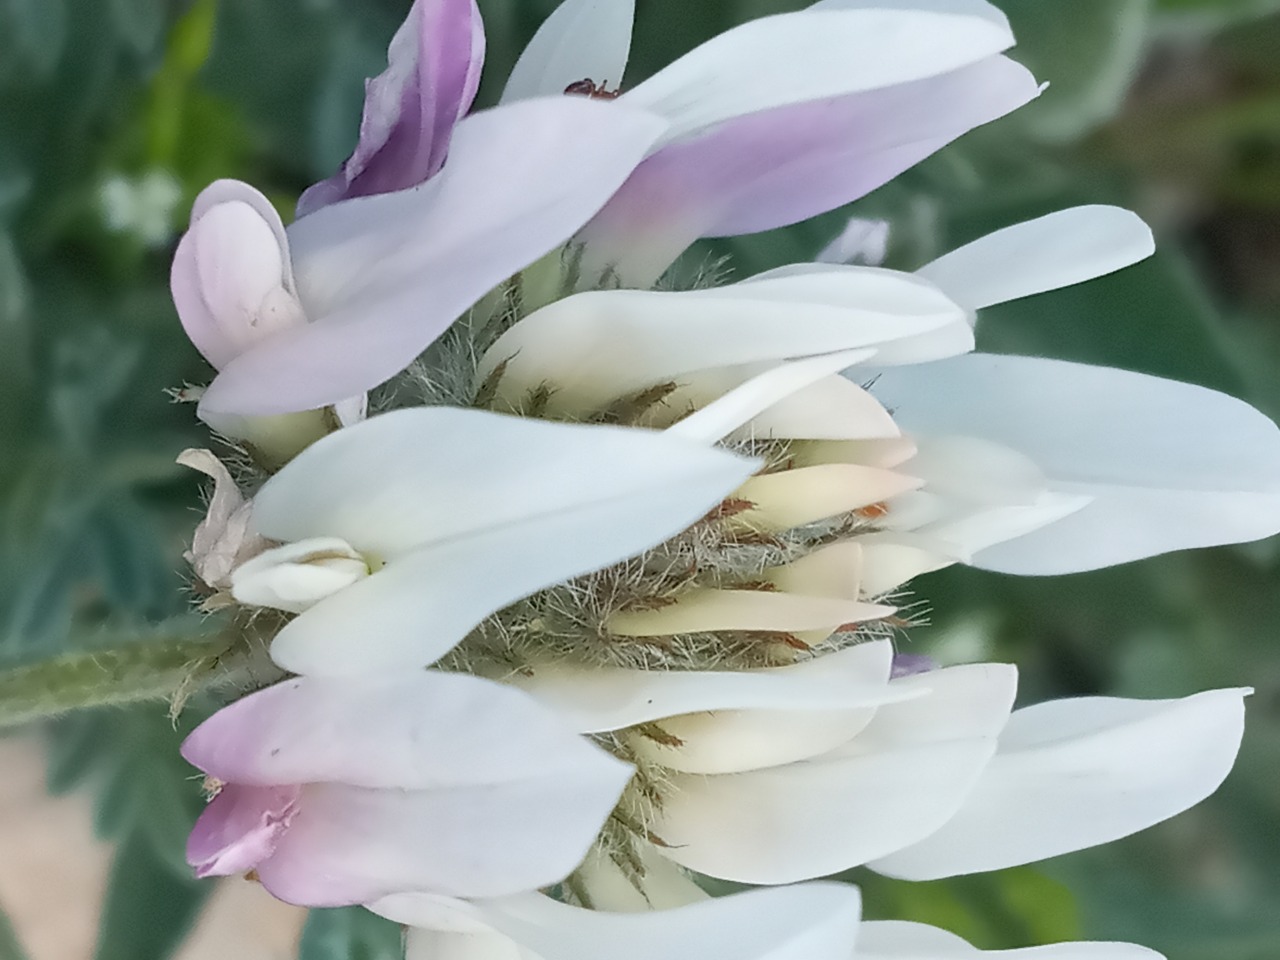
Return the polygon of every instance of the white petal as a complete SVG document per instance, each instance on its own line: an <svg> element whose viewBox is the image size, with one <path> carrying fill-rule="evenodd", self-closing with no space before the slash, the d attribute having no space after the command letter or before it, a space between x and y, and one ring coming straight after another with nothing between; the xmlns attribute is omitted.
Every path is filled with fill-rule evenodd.
<svg viewBox="0 0 1280 960"><path fill-rule="evenodd" d="M657 519L673 510L691 523L753 470L752 462L678 438L645 430L559 424L456 408L436 407L395 411L338 431L308 448L271 479L256 496L254 524L261 533L283 542L334 535L379 558L396 558L430 544L564 514L630 501L635 515L630 526L649 525L648 498L655 499L649 546L680 529L668 529L674 521ZM614 559L621 559L644 548L620 548ZM635 531L618 534L628 541L636 537Z"/></svg>
<svg viewBox="0 0 1280 960"><path fill-rule="evenodd" d="M756 438L831 439L897 438L899 432L890 415L868 392L842 376L825 376L778 401L732 433L732 439L746 441ZM680 383L640 417L642 425L658 428L671 425L690 413L705 407L774 368L770 362L720 367L681 375ZM845 356L857 356L862 351L851 351Z"/></svg>
<svg viewBox="0 0 1280 960"><path fill-rule="evenodd" d="M781 365L756 376L668 429L669 433L708 443L717 442L752 419L815 383L874 355L874 350L853 350L817 356Z"/></svg>
<svg viewBox="0 0 1280 960"><path fill-rule="evenodd" d="M894 7L923 11L980 17L988 20L994 25L1005 29L1009 28L1008 20L1002 11L986 0L895 0ZM819 0L807 9L812 10L845 10L875 8L882 8L885 0Z"/></svg>
<svg viewBox="0 0 1280 960"><path fill-rule="evenodd" d="M1050 492L1094 498L1088 506L1049 526L982 551L973 562L983 568L1021 574L1052 574L1092 569L1175 550L1257 539L1280 531L1280 432L1268 418L1241 401L1204 388L1124 371L1036 358L974 354L912 368L883 370L873 392L906 431L925 434L955 433L985 438L1027 454L1047 475Z"/></svg>
<svg viewBox="0 0 1280 960"><path fill-rule="evenodd" d="M326 598L368 576L370 571L366 560L342 539L329 537L316 537L266 550L231 572L231 591L236 600L247 605L272 608L299 614Z"/></svg>
<svg viewBox="0 0 1280 960"><path fill-rule="evenodd" d="M500 102L563 94L569 85L582 80L591 80L598 86L614 92L620 87L630 51L634 12L634 0L564 0L538 30L513 67Z"/></svg>
<svg viewBox="0 0 1280 960"><path fill-rule="evenodd" d="M635 555L690 525L738 485L756 466L727 452L645 430L556 424L438 406L399 411L341 430L307 449L267 483L256 498L255 524L277 540L298 540L342 532L368 556L391 558L387 566L363 581L337 593L289 623L273 641L272 656L292 672L316 675L371 672L427 665L445 653L484 617L534 591Z"/></svg>
<svg viewBox="0 0 1280 960"><path fill-rule="evenodd" d="M748 883L783 883L830 874L885 855L932 833L956 813L995 750L995 738L1012 705L1016 675L1013 668L995 663L942 670L892 681L891 688L931 690L930 695L880 708L871 724L845 747L813 759L764 770L716 776L676 775L652 830L666 845L660 851L678 863L702 873Z"/></svg>
<svg viewBox="0 0 1280 960"><path fill-rule="evenodd" d="M709 900L675 909L644 913L606 913L567 906L536 894L479 904L486 918L498 929L547 960L706 960L717 957L738 960L851 960L861 911L857 888L845 884L821 883L776 889L758 890Z"/></svg>
<svg viewBox="0 0 1280 960"><path fill-rule="evenodd" d="M1009 31L983 18L939 13L880 9L840 11L820 10L766 17L743 24L710 40L627 93L621 99L654 111L672 122L665 143L721 121L770 108L880 88L945 73L1000 52L1014 43Z"/></svg>
<svg viewBox="0 0 1280 960"><path fill-rule="evenodd" d="M902 289L875 283L875 278L901 280L904 275L894 271L873 267L812 262L792 264L766 271L744 280L756 295L784 299L800 290L810 301L866 309L904 309L908 302L937 302L943 291L917 274L912 275L921 285L910 295ZM878 345L875 363L880 366L922 363L966 353L975 347L967 313L966 323L952 322L921 332L904 331L903 335ZM768 280L767 288L753 286Z"/></svg>
<svg viewBox="0 0 1280 960"><path fill-rule="evenodd" d="M555 414L594 411L623 395L709 368L778 360L876 346L878 363L895 362L884 357L898 346L939 330L961 330L971 343L964 311L931 286L911 276L872 268L827 269L820 273L763 278L719 288L679 292L612 290L577 294L545 307L516 324L495 343L482 361L479 376L485 378L501 363L507 363L497 387L497 397L518 407L527 392L547 383L554 389L547 408Z"/></svg>
<svg viewBox="0 0 1280 960"><path fill-rule="evenodd" d="M537 666L510 681L556 711L571 727L584 733L609 731L695 711L833 709L874 706L920 695L915 691L887 685L893 655L888 640L859 645L815 659L788 666L731 672L703 671L646 671L562 665Z"/></svg>
<svg viewBox="0 0 1280 960"><path fill-rule="evenodd" d="M1005 960L1165 960L1155 951L1134 944L1107 942L1069 942L1027 948L995 951L981 951L953 933L920 923L901 921L863 922L860 928L857 955L858 960L978 960L979 956L988 955Z"/></svg>
<svg viewBox="0 0 1280 960"><path fill-rule="evenodd" d="M698 519L723 493L723 478L691 475L684 489L677 484L592 503L425 546L360 583L333 596L290 622L274 639L270 653L276 662L294 673L335 676L403 670L432 663L459 642L481 619L527 595L605 566L655 545Z"/></svg>
<svg viewBox="0 0 1280 960"><path fill-rule="evenodd" d="M1025 534L1055 522L1088 505L1093 499L1086 495L1051 492L1044 474L1032 460L1006 446L970 437L946 436L938 437L916 437L917 451L908 468L925 482L923 489L894 500L880 525L895 531L909 530L952 546L953 552L970 559L976 551Z"/></svg>
<svg viewBox="0 0 1280 960"><path fill-rule="evenodd" d="M1156 250L1150 228L1134 213L1117 207L1090 205L1060 211L992 233L951 252L920 269L917 274L933 282L966 308L973 310L1072 285L1111 273L1149 257Z"/></svg>
<svg viewBox="0 0 1280 960"><path fill-rule="evenodd" d="M915 530L920 534L952 545L953 549L966 558L965 562L971 562L975 553L1057 523L1092 504L1094 498L1084 495L1061 494L1045 491L1030 504L1006 505L957 512Z"/></svg>
<svg viewBox="0 0 1280 960"><path fill-rule="evenodd" d="M861 911L858 890L847 884L817 883L793 887L754 891L712 899L674 909L633 913L616 913L571 907L537 894L476 902L475 909L495 938L506 934L509 952L503 953L496 942L483 944L477 931L468 945L465 933L450 931L458 940L424 937L422 941L457 951L441 955L448 960L710 960L851 960ZM403 923L429 928L441 921L441 912L433 897L389 897L370 908ZM410 929L411 944L423 931ZM422 954L422 960L435 960L435 954Z"/></svg>
<svg viewBox="0 0 1280 960"><path fill-rule="evenodd" d="M880 872L910 879L927 879L991 870L1030 862L1118 839L1174 816L1210 795L1232 769L1243 731L1243 690L1216 690L1173 701L1143 701L1101 698L1054 701L1015 712L1001 738L999 751L956 817L924 841L872 864Z"/></svg>
<svg viewBox="0 0 1280 960"><path fill-rule="evenodd" d="M928 491L948 498L973 503L999 505L1032 503L1045 486L1045 477L1035 462L1009 447L978 438L959 436L922 436L916 435L917 450L910 463L911 473L925 480Z"/></svg>

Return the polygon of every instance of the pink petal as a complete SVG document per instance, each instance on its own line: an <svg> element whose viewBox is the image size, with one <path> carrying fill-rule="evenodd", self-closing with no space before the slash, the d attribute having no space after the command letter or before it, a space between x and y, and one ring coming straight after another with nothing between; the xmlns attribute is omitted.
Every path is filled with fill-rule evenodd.
<svg viewBox="0 0 1280 960"><path fill-rule="evenodd" d="M196 201L191 226L178 244L171 270L171 290L181 322L193 344L214 367L221 368L255 344L276 331L303 323L301 308L293 293L293 281L287 241L278 215L254 188L233 181L220 181L205 190Z"/></svg>
<svg viewBox="0 0 1280 960"><path fill-rule="evenodd" d="M644 162L610 202L581 233L592 267L620 266L625 281L642 285L658 275L697 237L747 234L792 224L855 200L881 185L971 129L1001 117L1037 96L1038 86L1028 70L999 55L943 75L826 100L808 102L742 116L664 148Z"/></svg>
<svg viewBox="0 0 1280 960"><path fill-rule="evenodd" d="M250 870L272 855L297 813L300 788L296 786L256 787L226 784L199 817L188 839L187 858L199 877L232 875Z"/></svg>
<svg viewBox="0 0 1280 960"><path fill-rule="evenodd" d="M180 751L191 764L222 781L260 787L333 781L373 788L434 789L577 771L597 763L608 780L622 767L573 733L559 717L519 690L465 675L415 671L393 679L344 678L340 679L293 678L246 697L218 711L188 736Z"/></svg>
<svg viewBox="0 0 1280 960"><path fill-rule="evenodd" d="M273 856L256 868L265 887L283 901L311 906L335 906L368 902L397 893L415 891L458 897L506 896L558 882L583 859L619 795L621 783L606 793L587 788L576 778L549 774L525 781L429 791L374 790L337 784L311 784L303 788L300 814L279 841Z"/></svg>
<svg viewBox="0 0 1280 960"><path fill-rule="evenodd" d="M408 191L343 201L304 218L289 229L301 296L313 323L304 329L281 333L229 364L204 395L201 409L215 413L270 414L316 408L359 394L399 372L486 292L568 239L618 188L664 129L663 120L632 109L575 96L521 102L469 116L455 130L450 163L426 184Z"/></svg>
<svg viewBox="0 0 1280 960"><path fill-rule="evenodd" d="M358 147L336 175L306 190L298 202L299 217L339 200L395 191L419 184L438 172L444 163L455 125L472 105L479 83L485 47L483 26L475 0L417 0L388 48L388 69L368 82Z"/></svg>

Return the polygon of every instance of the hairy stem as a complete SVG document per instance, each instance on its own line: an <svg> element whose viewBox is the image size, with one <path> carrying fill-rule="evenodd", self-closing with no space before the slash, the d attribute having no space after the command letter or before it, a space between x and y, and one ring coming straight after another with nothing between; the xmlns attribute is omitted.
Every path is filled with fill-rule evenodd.
<svg viewBox="0 0 1280 960"><path fill-rule="evenodd" d="M84 708L168 699L175 714L189 696L202 690L256 684L272 679L270 664L264 666L262 654L237 633L226 631L193 638L189 632L167 637L161 636L116 647L62 655L48 660L0 671L0 727L14 726Z"/></svg>

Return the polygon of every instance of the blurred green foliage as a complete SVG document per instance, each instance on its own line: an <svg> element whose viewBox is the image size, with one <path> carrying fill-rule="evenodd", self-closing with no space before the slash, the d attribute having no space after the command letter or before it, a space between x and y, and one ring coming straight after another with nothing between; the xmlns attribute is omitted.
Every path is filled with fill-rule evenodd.
<svg viewBox="0 0 1280 960"><path fill-rule="evenodd" d="M180 554L196 518L199 482L172 464L180 449L205 442L187 407L169 404L164 389L207 379L208 371L181 334L166 293L167 260L195 192L221 175L254 181L287 213L300 189L331 172L353 145L365 78L378 72L405 0L0 0L0 663L19 663L100 643L107 631L153 624L186 610ZM985 231L1076 202L1114 202L1136 207L1157 227L1162 250L1152 261L1106 280L990 310L980 326L980 347L1123 366L1210 385L1280 413L1280 0L1001 0L1022 40L1015 54L1052 85L1036 104L959 142L852 208L894 222L891 265L910 267ZM921 581L936 625L917 631L911 648L945 660L987 655L1020 663L1024 700L1092 692L1162 698L1213 685L1255 685L1244 755L1225 789L1198 810L1135 838L1031 868L931 884L905 884L858 872L870 916L918 918L951 928L986 948L1084 936L1142 941L1178 960L1269 960L1280 955L1280 600L1274 543L1161 558L1091 575L1023 580L956 569ZM201 801L175 746L206 705L197 703L175 731L161 707L87 713L48 725L50 789L93 789L99 833L118 843L98 958L160 960L181 940L207 893L182 863L182 838ZM749 17L803 7L802 0L640 0L632 83L713 34ZM378 960L397 952L396 928L357 911L316 911L303 936L303 960ZM842 225L847 209L785 231L709 245L743 273L812 256ZM491 102L523 42L555 5L554 0L481 0L491 41L484 99ZM0 957L21 957L21 947L0 915Z"/></svg>

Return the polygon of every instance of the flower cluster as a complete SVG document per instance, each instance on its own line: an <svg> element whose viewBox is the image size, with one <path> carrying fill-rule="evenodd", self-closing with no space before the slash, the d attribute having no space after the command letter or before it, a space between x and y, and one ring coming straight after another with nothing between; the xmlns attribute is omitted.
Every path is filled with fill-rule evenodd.
<svg viewBox="0 0 1280 960"><path fill-rule="evenodd" d="M217 370L197 409L235 453L186 452L182 461L215 480L209 511L188 553L204 605L269 638L271 659L293 677L232 702L189 736L183 755L207 775L212 797L187 847L199 876L252 872L277 898L310 906L360 904L408 925L408 956L516 960L835 960L969 957L970 945L923 924L861 922L857 889L819 879L861 864L894 878L933 879L1027 863L1127 836L1200 802L1227 776L1242 737L1244 689L1217 690L1166 702L1087 697L1013 709L1018 674L1011 664L938 665L894 652L913 611L903 587L917 575L958 562L1015 574L1066 574L1184 548L1255 539L1280 531L1280 432L1247 404L1196 386L1046 359L974 354L974 324L982 308L1118 271L1152 253L1151 233L1134 214L1107 206L1074 208L986 236L910 273L849 262L885 246L883 226L855 221L824 258L725 283L676 261L695 240L780 228L853 201L962 134L1035 98L1039 83L1004 52L1014 43L1006 20L983 0L831 0L733 28L635 86L624 86L633 4L619 0L565 0L525 49L495 109L473 111L485 44L475 0L417 0L390 46L387 72L369 82L357 149L335 175L305 192L291 226L249 185L222 180L201 193L172 265L173 300L192 342ZM1063 944L1035 956L1135 960L1153 954L1126 944ZM711 899L702 877L758 885L752 892Z"/></svg>

